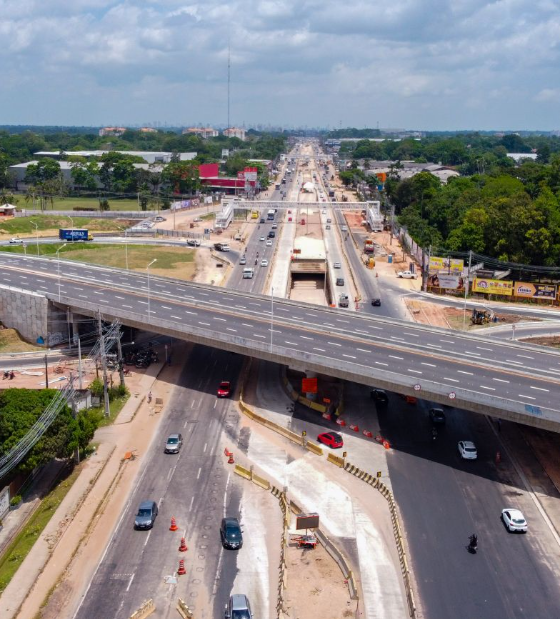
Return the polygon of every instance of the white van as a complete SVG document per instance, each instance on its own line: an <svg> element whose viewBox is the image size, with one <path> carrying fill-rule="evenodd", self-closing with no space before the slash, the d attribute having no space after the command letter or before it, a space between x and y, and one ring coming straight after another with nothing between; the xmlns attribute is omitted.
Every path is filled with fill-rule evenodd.
<svg viewBox="0 0 560 620"><path fill-rule="evenodd" d="M251 267L245 267L243 270L243 279L252 279L254 274L254 269Z"/></svg>

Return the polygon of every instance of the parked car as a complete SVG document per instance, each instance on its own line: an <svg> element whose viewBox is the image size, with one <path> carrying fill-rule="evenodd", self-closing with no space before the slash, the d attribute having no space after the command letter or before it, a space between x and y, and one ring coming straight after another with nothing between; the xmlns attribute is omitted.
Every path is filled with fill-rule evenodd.
<svg viewBox="0 0 560 620"><path fill-rule="evenodd" d="M331 448L339 448L343 447L343 439L341 435L335 432L329 432L325 433L318 434L317 441Z"/></svg>
<svg viewBox="0 0 560 620"><path fill-rule="evenodd" d="M388 397L385 391L378 389L372 389L369 396L379 404L383 404L384 405L388 404Z"/></svg>
<svg viewBox="0 0 560 620"><path fill-rule="evenodd" d="M223 547L227 549L240 549L243 544L243 540L242 531L240 527L238 519L233 517L227 517L222 519L220 529L220 534Z"/></svg>
<svg viewBox="0 0 560 620"><path fill-rule="evenodd" d="M176 434L171 434L168 438L166 442L165 449L165 453L172 454L177 454L180 450L183 443L183 439L181 433L174 433Z"/></svg>
<svg viewBox="0 0 560 620"><path fill-rule="evenodd" d="M222 381L219 386L217 392L217 396L220 398L226 398L230 396L231 392L231 385L230 381Z"/></svg>
<svg viewBox="0 0 560 620"><path fill-rule="evenodd" d="M446 418L443 409L439 408L432 408L429 412L430 418L433 424L444 425L446 421Z"/></svg>
<svg viewBox="0 0 560 620"><path fill-rule="evenodd" d="M510 532L521 532L526 533L528 528L527 522L522 512L516 509L509 508L502 510L502 519L505 525Z"/></svg>
<svg viewBox="0 0 560 620"><path fill-rule="evenodd" d="M381 305L381 300L378 298L373 298L371 302L371 305L375 307L380 307Z"/></svg>
<svg viewBox="0 0 560 620"><path fill-rule="evenodd" d="M411 279L415 279L418 277L417 273L407 270L405 271L401 271L397 273L397 277L400 278Z"/></svg>
<svg viewBox="0 0 560 620"><path fill-rule="evenodd" d="M234 620L239 619L253 619L249 601L246 595L242 594L235 594L230 597L225 610L225 618Z"/></svg>
<svg viewBox="0 0 560 620"><path fill-rule="evenodd" d="M475 445L472 441L458 441L458 447L459 453L462 458L466 460L473 460L477 459L477 449Z"/></svg>
<svg viewBox="0 0 560 620"><path fill-rule="evenodd" d="M148 500L140 503L134 525L135 529L151 529L153 526L158 513L158 507L156 502L152 500Z"/></svg>

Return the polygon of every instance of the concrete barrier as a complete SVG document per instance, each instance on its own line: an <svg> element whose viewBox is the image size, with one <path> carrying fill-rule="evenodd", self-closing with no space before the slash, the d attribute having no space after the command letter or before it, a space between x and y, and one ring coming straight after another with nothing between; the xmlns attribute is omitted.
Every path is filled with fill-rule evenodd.
<svg viewBox="0 0 560 620"><path fill-rule="evenodd" d="M329 554L336 562L348 583L351 599L355 600L359 599L357 586L351 569L348 562L345 557L323 532L319 528L315 530L315 535Z"/></svg>
<svg viewBox="0 0 560 620"><path fill-rule="evenodd" d="M345 467L345 459L332 454L333 453L329 453L327 457L327 460L332 463L341 468Z"/></svg>
<svg viewBox="0 0 560 620"><path fill-rule="evenodd" d="M189 620L195 617L193 613L188 606L183 600L179 598L178 603L176 608L180 615L185 619Z"/></svg>
<svg viewBox="0 0 560 620"><path fill-rule="evenodd" d="M268 490L272 487L269 481L254 473L252 475L252 480L256 485L261 487L266 490Z"/></svg>
<svg viewBox="0 0 560 620"><path fill-rule="evenodd" d="M238 464L236 464L234 469L234 473L238 474L240 476L249 480L253 479L252 478L252 472L244 467Z"/></svg>
<svg viewBox="0 0 560 620"><path fill-rule="evenodd" d="M312 442L308 441L307 441L305 445L306 449L318 455L321 456L323 455L323 449L318 445Z"/></svg>
<svg viewBox="0 0 560 620"><path fill-rule="evenodd" d="M156 608L153 599L148 599L129 617L134 620L146 618L150 615L155 612Z"/></svg>

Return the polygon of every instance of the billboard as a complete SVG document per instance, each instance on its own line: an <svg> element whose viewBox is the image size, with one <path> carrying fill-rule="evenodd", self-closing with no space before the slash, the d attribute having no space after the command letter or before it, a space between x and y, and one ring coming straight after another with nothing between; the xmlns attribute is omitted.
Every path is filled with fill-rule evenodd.
<svg viewBox="0 0 560 620"><path fill-rule="evenodd" d="M474 281L472 290L474 292L492 294L511 296L513 293L513 281L508 281L491 279L475 278Z"/></svg>
<svg viewBox="0 0 560 620"><path fill-rule="evenodd" d="M524 282L515 282L513 295L517 297L532 298L541 298L554 300L557 295L557 286L550 284L536 284Z"/></svg>
<svg viewBox="0 0 560 620"><path fill-rule="evenodd" d="M464 280L461 276L437 273L428 278L428 285L437 288L449 289L454 290L464 290Z"/></svg>
<svg viewBox="0 0 560 620"><path fill-rule="evenodd" d="M453 274L462 274L464 266L464 262L462 259L444 258L439 257L431 256L429 260L429 271L432 272L446 271Z"/></svg>
<svg viewBox="0 0 560 620"><path fill-rule="evenodd" d="M319 514L315 513L310 513L308 514L302 514L296 515L296 530L309 529L314 529L319 527Z"/></svg>

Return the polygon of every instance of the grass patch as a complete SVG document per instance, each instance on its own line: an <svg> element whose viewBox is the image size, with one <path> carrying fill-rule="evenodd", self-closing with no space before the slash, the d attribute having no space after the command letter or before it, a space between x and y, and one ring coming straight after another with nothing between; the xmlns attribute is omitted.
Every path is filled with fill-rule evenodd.
<svg viewBox="0 0 560 620"><path fill-rule="evenodd" d="M14 236L22 234L30 234L29 244L35 241L36 230L34 224L35 223L39 232L39 236L44 236L48 232L49 236L58 235L59 228L72 228L72 223L68 217L60 216L49 216L48 214L28 217L23 217L6 220L0 222L0 234L8 236ZM75 228L86 228L92 231L97 231L101 232L110 231L116 231L123 227L128 221L109 219L104 219L89 217L76 217L72 216Z"/></svg>
<svg viewBox="0 0 560 620"><path fill-rule="evenodd" d="M200 216L200 219L204 221L213 220L215 219L216 215L216 213L210 213Z"/></svg>
<svg viewBox="0 0 560 620"><path fill-rule="evenodd" d="M80 468L76 467L65 480L61 481L43 500L27 524L14 540L0 559L0 594L4 591L11 579L22 563L52 517L54 513L70 489L80 473Z"/></svg>
<svg viewBox="0 0 560 620"><path fill-rule="evenodd" d="M157 262L149 269L152 275L165 275L191 281L196 271L195 258L195 250L181 247L161 247L153 245L128 245L128 265L130 270L145 271L148 264L155 258ZM59 251L59 255L65 259L119 268L126 268L126 254L125 245L78 243L69 243ZM59 244L39 244L39 255L46 256L55 256ZM24 252L24 248L19 246L2 246L0 250L20 254ZM36 256L36 246L27 246L27 252Z"/></svg>
<svg viewBox="0 0 560 620"><path fill-rule="evenodd" d="M4 354L7 353L14 353L32 351L45 349L41 347L30 344L22 340L16 330L12 329L4 329L0 331L0 353Z"/></svg>
<svg viewBox="0 0 560 620"><path fill-rule="evenodd" d="M113 399L109 405L110 413L109 417L105 417L104 412L104 405L97 407L92 407L89 411L99 415L100 421L98 427L108 426L112 424L130 397L129 394L124 396Z"/></svg>
<svg viewBox="0 0 560 620"><path fill-rule="evenodd" d="M49 198L47 202L45 212L52 210L73 210L77 208L88 209L99 211L99 200L94 197L54 197L52 206ZM111 211L140 211L141 209L136 198L107 198ZM17 204L18 209L39 209L37 201L34 207L32 200L26 201L24 197L18 197Z"/></svg>

